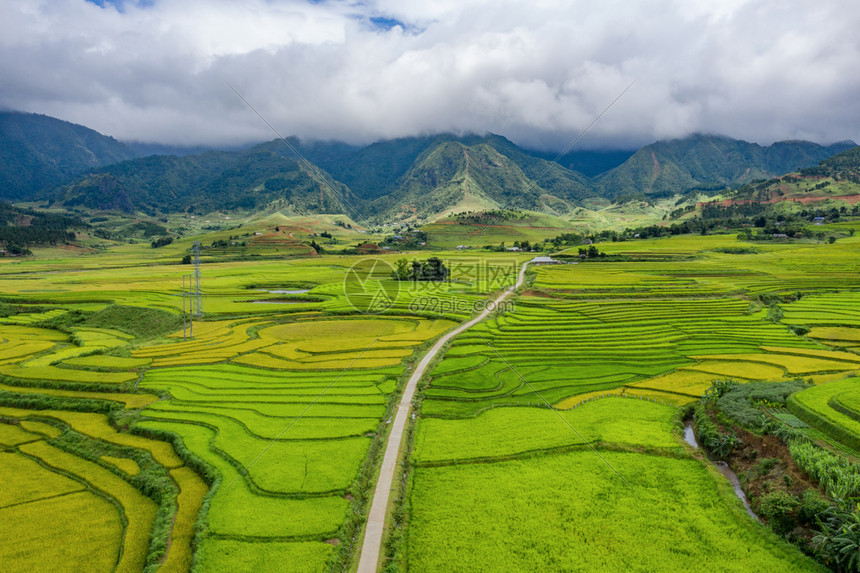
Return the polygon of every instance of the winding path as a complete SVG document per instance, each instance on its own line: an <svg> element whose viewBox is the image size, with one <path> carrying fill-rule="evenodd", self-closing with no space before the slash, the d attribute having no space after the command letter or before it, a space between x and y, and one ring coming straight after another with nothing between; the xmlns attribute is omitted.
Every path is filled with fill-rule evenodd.
<svg viewBox="0 0 860 573"><path fill-rule="evenodd" d="M423 376L428 366L447 342L461 333L482 321L501 303L512 295L523 283L528 262L522 266L515 284L507 289L479 315L440 338L421 360L407 383L397 407L368 517L364 540L357 569L358 573L376 573L377 569L390 493L406 422L418 382Z"/></svg>

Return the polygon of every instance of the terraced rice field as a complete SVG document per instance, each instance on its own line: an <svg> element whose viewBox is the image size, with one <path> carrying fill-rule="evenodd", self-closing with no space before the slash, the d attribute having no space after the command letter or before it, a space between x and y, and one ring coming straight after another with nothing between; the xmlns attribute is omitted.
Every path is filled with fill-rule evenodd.
<svg viewBox="0 0 860 573"><path fill-rule="evenodd" d="M208 534L199 543L199 556L205 568L232 570L257 544L259 551L253 561L265 568L275 567L279 559L294 551L317 559L308 569L321 569L336 550L334 544L324 542L339 537L350 507L349 498L359 495L353 484L361 476L373 439L387 410L388 399L403 371L402 361L411 355L415 346L432 339L455 324L450 321L385 317L378 319L302 319L282 324L263 323L223 324L205 331L192 342L178 342L139 349L135 355L169 367L148 370L139 388L167 391L174 399L154 403L144 410L140 428L175 432L183 436L189 450L217 469L222 479L214 491L204 523ZM196 363L223 361L224 351L234 356L231 364L176 366L174 361ZM278 541L279 551L271 551L267 543ZM257 338L246 338L255 327Z"/></svg>
<svg viewBox="0 0 860 573"><path fill-rule="evenodd" d="M233 265L207 266L206 321L194 320L194 336L175 330L176 319L164 320L181 305L177 268L126 266L119 274L47 262L39 268L57 270L50 278L0 274L7 300L21 299L21 312L0 321L0 421L0 445L13 461L5 465L10 484L21 479L36 497L25 502L60 512L58 499L65 498L72 511L91 499L77 526L92 530L92 542L72 551L45 552L42 562L32 551L8 545L2 562L74 570L87 566L95 570L236 571L252 566L264 571L290 564L290 570L320 571L351 559L351 540L361 526L359 510L373 469L373 455L396 389L416 350L458 323L514 266L500 268L499 279L470 273L465 265L452 285L403 289L384 316L368 317L357 313L343 294L343 277L351 262L331 258L328 266L296 261L238 269ZM278 295L290 304L254 305L260 290L281 290L294 284L300 276L314 296ZM14 530L31 517L15 499L1 506ZM169 331L134 319L134 307L167 311L147 318L175 325ZM446 304L439 308L411 307L413 299L430 295ZM32 487L28 473L41 482L42 489ZM78 539L66 527L56 533Z"/></svg>
<svg viewBox="0 0 860 573"><path fill-rule="evenodd" d="M782 325L766 321L760 312L750 312L750 302L740 297L691 299L611 300L589 301L525 296L518 298L515 310L477 327L459 337L432 375L423 408L425 415L462 415L498 405L523 404L556 405L564 409L577 402L575 395L610 391L623 386L629 392L657 391L665 394L664 399L699 396L715 378L724 377L751 380L772 380L825 373L847 373L860 369L859 355L827 350L815 342L798 336Z"/></svg>
<svg viewBox="0 0 860 573"><path fill-rule="evenodd" d="M15 543L1 545L0 556L6 571L48 570L71 571L86 569L95 570L139 571L143 569L149 547L149 537L158 506L128 483L101 466L67 453L48 444L40 426L14 423L9 411L4 409L0 414L7 423L0 423L0 472L4 486L0 506L5 531L15 539Z"/></svg>
<svg viewBox="0 0 860 573"><path fill-rule="evenodd" d="M806 423L837 441L855 450L860 452L860 380L852 377L807 389L790 397L788 407L791 412Z"/></svg>
<svg viewBox="0 0 860 573"><path fill-rule="evenodd" d="M685 569L815 571L819 568L795 549L748 518L726 483L702 462L686 456L671 428L674 408L632 399L607 398L582 406L562 419L556 412L524 408L497 409L463 421L425 419L419 425L415 455L416 464L411 491L411 514L405 561L410 571L430 571L639 570L676 571Z"/></svg>
<svg viewBox="0 0 860 573"><path fill-rule="evenodd" d="M179 324L181 275L189 270L174 263L179 250L160 252L143 265L141 248L125 244L108 253L72 260L20 260L0 265L3 300L18 309L0 321L0 514L16 543L0 543L3 569L218 571L348 569L353 566L392 403L417 356L437 337L472 315L489 296L511 282L523 256L451 254L452 283L401 286L384 314L359 314L344 293L344 278L355 259L334 257L207 264L204 268L204 320L194 322L194 338L185 338ZM674 405L694 400L718 377L779 380L799 376L826 383L798 396L808 410L822 406L814 390L846 388L823 403L847 419L860 408L848 390L860 363L853 305L857 260L843 245L815 246L771 245L749 259L712 252L730 242L724 237L682 237L672 241L600 246L604 249L654 254L651 261L537 267L513 307L457 337L433 369L415 418L409 479L408 540L391 544L398 564L413 571L567 569L574 558L586 569L684 568L754 562L766 569L815 570L814 566L749 521L725 486L681 445L673 426ZM803 294L796 302L757 298ZM646 515L660 526L639 528ZM384 275L372 280L391 287Z"/></svg>
<svg viewBox="0 0 860 573"><path fill-rule="evenodd" d="M673 406L696 400L717 378L774 381L802 377L822 382L853 376L860 370L860 356L852 349L855 291L858 262L850 248L823 255L821 247L773 246L750 258L711 252L711 248L738 243L730 238L687 238L653 241L636 256L654 255L651 261L639 263L584 263L534 268L531 286L516 301L516 308L459 336L433 370L424 391L412 443L412 467L400 503L410 526L390 538L388 551L395 563L412 571L456 570L667 570L711 568L722 570L816 570L817 566L740 513L722 478L685 452L672 417ZM846 382L831 382L796 395L805 404L827 387L851 386ZM860 411L851 391L837 407ZM628 244L601 245L609 252L630 253ZM826 264L810 265L815 253L826 257Z"/></svg>

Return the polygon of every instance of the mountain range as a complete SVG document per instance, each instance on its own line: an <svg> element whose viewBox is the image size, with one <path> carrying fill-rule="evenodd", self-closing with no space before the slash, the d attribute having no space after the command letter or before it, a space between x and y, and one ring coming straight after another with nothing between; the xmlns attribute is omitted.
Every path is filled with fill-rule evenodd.
<svg viewBox="0 0 860 573"><path fill-rule="evenodd" d="M277 210L287 213L345 213L359 218L428 220L446 212L510 207L563 215L586 200L601 198L615 199L629 195L658 197L695 192L713 192L817 165L822 160L856 145L849 141L826 146L804 141L787 141L765 146L721 136L701 134L652 144L636 150L574 152L556 159L549 154L527 150L498 135L433 135L381 141L363 147L337 142L304 142L293 138L271 141L240 150L195 152L140 156L159 148L123 143L87 128L43 115L0 112L0 199L15 201L46 201L59 206L147 213L182 211L204 213L216 210Z"/></svg>

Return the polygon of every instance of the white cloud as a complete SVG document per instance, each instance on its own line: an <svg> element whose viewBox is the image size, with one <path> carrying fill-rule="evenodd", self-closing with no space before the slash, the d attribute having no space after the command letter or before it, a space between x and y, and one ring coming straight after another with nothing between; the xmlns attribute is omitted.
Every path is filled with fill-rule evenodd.
<svg viewBox="0 0 860 573"><path fill-rule="evenodd" d="M860 44L855 33L860 23L860 8L847 2L811 3L801 0L736 0L724 2L653 0L645 2L391 0L306 2L298 0L158 0L145 4L126 1L121 10L81 1L22 0L0 4L0 106L53 115L93 127L118 138L190 144L223 144L273 138L273 134L222 81L227 80L283 134L360 142L436 131L494 131L528 145L560 148L572 139L634 79L635 85L591 130L580 146L639 144L696 131L716 132L763 143L801 136L821 141L860 137ZM394 19L403 26L374 26L370 18Z"/></svg>

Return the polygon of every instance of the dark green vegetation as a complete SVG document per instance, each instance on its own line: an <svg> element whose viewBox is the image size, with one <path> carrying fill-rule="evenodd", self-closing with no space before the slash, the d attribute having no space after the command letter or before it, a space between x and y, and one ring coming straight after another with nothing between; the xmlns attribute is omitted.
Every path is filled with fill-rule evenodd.
<svg viewBox="0 0 860 573"><path fill-rule="evenodd" d="M416 259L410 261L404 258L398 259L395 264L394 277L400 281L446 281L451 273L445 265L443 260L437 257L430 257L426 261L422 262Z"/></svg>
<svg viewBox="0 0 860 573"><path fill-rule="evenodd" d="M84 229L89 226L77 217L62 215L27 209L17 208L0 201L0 243L10 254L22 254L25 248L36 245L56 245L74 241L76 237L74 230Z"/></svg>
<svg viewBox="0 0 860 573"><path fill-rule="evenodd" d="M113 304L87 316L83 321L86 326L119 330L140 339L145 340L166 335L181 328L182 320L174 313L159 309L142 306L130 306Z"/></svg>
<svg viewBox="0 0 860 573"><path fill-rule="evenodd" d="M96 170L90 175L63 188L53 199L66 207L82 206L87 208L128 211L142 211L150 214L185 211L202 214L216 209L253 210L270 206L290 212L350 213L355 199L349 190L313 165L299 160L288 146L278 139L246 150L235 152L208 151L202 154L182 156L153 156L132 160Z"/></svg>
<svg viewBox="0 0 860 573"><path fill-rule="evenodd" d="M133 158L138 154L124 144L85 127L42 115L11 112L0 112L0 199L13 200L28 200L36 194L50 189L87 170Z"/></svg>
<svg viewBox="0 0 860 573"><path fill-rule="evenodd" d="M45 142L43 133L82 130L86 128L26 114L5 114L18 122L9 137L16 156L0 166L7 179L23 179L0 190L0 196L18 200L48 200L57 206L154 214L181 211L203 214L215 210L269 211L280 210L289 213L348 213L355 221L369 216L384 221L408 219L426 221L452 210L515 208L566 216L585 202L606 197L626 202L700 191L713 193L765 176L779 175L808 166L850 146L846 143L824 147L810 142L779 142L767 148L724 137L698 135L646 146L622 162L628 152L572 154L553 164L544 153L526 151L500 135L440 135L384 141L360 148L336 142L273 141L238 151L208 151L194 154L135 157L139 153L108 138L97 141L114 153L88 148L77 140L61 148ZM44 162L58 166L55 174L38 181L22 181L34 173L45 174ZM16 145L30 130L34 132L30 147ZM89 163L81 161L73 152L82 149L88 153ZM93 131L76 137L92 145ZM588 176L572 168L581 163Z"/></svg>
<svg viewBox="0 0 860 573"><path fill-rule="evenodd" d="M536 155L548 160L555 160L560 165L568 169L579 172L588 177L595 177L621 165L635 153L636 149L626 150L578 150L574 149L559 158L556 153L543 153L537 152Z"/></svg>
<svg viewBox="0 0 860 573"><path fill-rule="evenodd" d="M855 183L860 183L860 149L854 147L822 161L818 166L808 168L800 170L800 174L805 177L811 177L834 178L838 180L846 179Z"/></svg>
<svg viewBox="0 0 860 573"><path fill-rule="evenodd" d="M695 135L686 138L654 143L639 150L621 166L599 177L598 181L607 196L618 196L636 189L649 196L667 196L690 191L715 192L739 184L787 173L811 166L828 157L854 146L854 142L841 142L826 147L803 141L784 141L765 147L721 136Z"/></svg>
<svg viewBox="0 0 860 573"><path fill-rule="evenodd" d="M860 519L860 509L856 504L860 494L860 468L853 453L822 435L785 411L787 401L811 391L826 390L828 385L812 388L802 380L777 383L757 383L741 384L727 380L715 382L695 409L697 432L703 446L717 457L727 460L737 473L754 510L773 530L836 571L857 571L860 567L860 532L856 529Z"/></svg>
<svg viewBox="0 0 860 573"><path fill-rule="evenodd" d="M831 201L817 206L829 212L815 214L829 220L833 220L833 215L830 211L836 206L838 219L838 212L846 204L832 201L844 200L846 196L855 195L860 184L860 148L854 147L822 160L818 165L802 169L797 172L771 178L754 181L740 187L726 196L730 199L723 203L750 215L762 213L768 205L783 203L790 201L804 207L817 207L808 204ZM797 208L788 210L789 214L797 211Z"/></svg>

